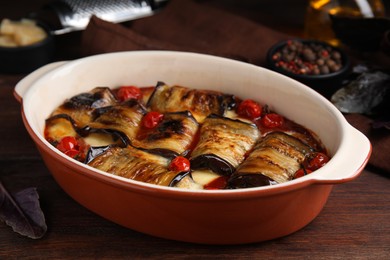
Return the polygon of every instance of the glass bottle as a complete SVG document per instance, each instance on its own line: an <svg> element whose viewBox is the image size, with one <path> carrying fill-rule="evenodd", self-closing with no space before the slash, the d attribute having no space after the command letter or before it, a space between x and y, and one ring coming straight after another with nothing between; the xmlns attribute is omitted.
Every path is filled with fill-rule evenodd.
<svg viewBox="0 0 390 260"><path fill-rule="evenodd" d="M363 18L381 17L385 17L385 9L381 0L309 0L306 12L305 19L304 34L306 38L314 39L327 42L335 46L339 46L340 42L334 35L329 15L333 15L353 17L365 17Z"/></svg>

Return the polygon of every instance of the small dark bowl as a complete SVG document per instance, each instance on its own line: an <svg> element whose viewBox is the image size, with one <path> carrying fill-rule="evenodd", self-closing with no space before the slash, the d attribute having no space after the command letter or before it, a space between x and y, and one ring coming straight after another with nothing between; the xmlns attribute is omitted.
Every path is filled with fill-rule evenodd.
<svg viewBox="0 0 390 260"><path fill-rule="evenodd" d="M44 28L47 33L47 37L41 41L33 44L19 47L0 47L0 73L28 73L52 61L53 59L55 46L54 41L54 37L49 31Z"/></svg>
<svg viewBox="0 0 390 260"><path fill-rule="evenodd" d="M338 51L341 55L341 60L342 66L338 71L325 74L315 75L300 74L296 74L281 67L276 66L275 62L273 59L274 54L279 51L287 44L288 40L280 42L276 44L270 48L267 54L267 64L268 68L279 73L283 74L296 80L310 87L329 99L333 93L340 88L343 80L349 74L350 70L350 61L348 57L345 52L324 42L320 41L300 39L290 39L292 40L299 41L304 44L308 44L312 43L326 47L328 47L333 50Z"/></svg>

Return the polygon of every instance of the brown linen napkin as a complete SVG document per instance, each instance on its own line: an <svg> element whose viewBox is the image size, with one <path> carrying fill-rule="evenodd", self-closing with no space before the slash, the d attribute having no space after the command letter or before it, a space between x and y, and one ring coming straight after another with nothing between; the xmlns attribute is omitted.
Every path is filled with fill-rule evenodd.
<svg viewBox="0 0 390 260"><path fill-rule="evenodd" d="M167 6L160 12L150 17L144 18L130 22L124 25L115 24L93 17L83 34L82 43L82 50L84 55L90 55L110 52L136 50L166 50L187 51L203 53L226 57L244 61L258 65L264 66L266 62L266 53L271 46L279 41L287 39L291 37L236 15L188 0L171 0ZM373 146L373 152L369 163L379 169L390 172L390 138L389 134L385 135L379 135L370 129L371 119L361 115L346 115L347 120L354 126L368 136Z"/></svg>
<svg viewBox="0 0 390 260"><path fill-rule="evenodd" d="M373 148L371 157L369 161L369 165L373 166L378 169L385 171L386 173L390 173L390 131L387 129L373 129L372 125L374 121L368 117L360 114L347 114L346 118L350 124L356 128L368 137L371 143Z"/></svg>
<svg viewBox="0 0 390 260"><path fill-rule="evenodd" d="M289 36L278 32L239 16L229 13L188 0L171 0L163 10L155 15L130 22L127 26L106 22L94 16L83 34L82 45L83 54L88 55L110 52L133 50L170 50L198 52L226 57L244 61L259 65L265 65L266 52L274 43L288 38Z"/></svg>

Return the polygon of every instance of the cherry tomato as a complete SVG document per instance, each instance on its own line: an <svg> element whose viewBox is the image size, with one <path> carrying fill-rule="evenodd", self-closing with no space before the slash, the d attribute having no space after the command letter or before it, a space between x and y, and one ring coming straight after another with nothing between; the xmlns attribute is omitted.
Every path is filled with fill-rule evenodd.
<svg viewBox="0 0 390 260"><path fill-rule="evenodd" d="M71 136L64 136L57 145L57 149L61 150L60 151L65 153L66 151L73 150L78 150L78 143L75 137Z"/></svg>
<svg viewBox="0 0 390 260"><path fill-rule="evenodd" d="M278 114L274 113L268 113L270 114L266 114L261 118L261 122L263 126L269 128L273 128L281 126L283 124L284 120L282 116Z"/></svg>
<svg viewBox="0 0 390 260"><path fill-rule="evenodd" d="M63 152L68 156L74 158L79 155L80 151L73 149Z"/></svg>
<svg viewBox="0 0 390 260"><path fill-rule="evenodd" d="M57 145L56 148L60 150L60 151L73 158L74 157L79 154L80 151L79 150L80 148L78 142L76 138L72 136L64 136Z"/></svg>
<svg viewBox="0 0 390 260"><path fill-rule="evenodd" d="M260 117L260 116L262 112L262 108L259 104L254 101L250 99L248 99L243 101L239 104L239 105L237 109L237 114L240 116L250 119L254 119Z"/></svg>
<svg viewBox="0 0 390 260"><path fill-rule="evenodd" d="M223 189L226 187L227 183L228 176L222 176L215 179L209 183L205 185L204 184L204 189L210 190Z"/></svg>
<svg viewBox="0 0 390 260"><path fill-rule="evenodd" d="M173 171L176 171L185 172L190 170L190 161L186 158L182 156L176 156L171 162L169 166L169 169Z"/></svg>
<svg viewBox="0 0 390 260"><path fill-rule="evenodd" d="M143 126L150 129L156 127L163 119L164 115L160 113L155 111L150 111L152 112L148 112L144 117L142 121Z"/></svg>
<svg viewBox="0 0 390 260"><path fill-rule="evenodd" d="M294 179L305 176L306 175L311 173L312 171L308 169L300 168L302 169L297 170L294 176Z"/></svg>
<svg viewBox="0 0 390 260"><path fill-rule="evenodd" d="M325 154L320 152L316 152L312 157L311 155L307 163L307 169L309 169L313 171L318 169L322 167L329 161L329 157Z"/></svg>
<svg viewBox="0 0 390 260"><path fill-rule="evenodd" d="M119 100L120 101L125 101L131 99L139 99L142 97L142 93L140 89L138 87L134 86L124 86L120 87L117 93L117 97Z"/></svg>

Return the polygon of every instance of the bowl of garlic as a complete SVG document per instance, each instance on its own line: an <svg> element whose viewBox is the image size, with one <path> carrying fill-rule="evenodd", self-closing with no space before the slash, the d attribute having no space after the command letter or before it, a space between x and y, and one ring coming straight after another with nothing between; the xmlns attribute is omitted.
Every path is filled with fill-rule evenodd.
<svg viewBox="0 0 390 260"><path fill-rule="evenodd" d="M28 73L51 61L54 53L54 40L49 30L48 30L43 26L30 19L23 19L16 21L8 19L3 19L0 24L0 73Z"/></svg>

